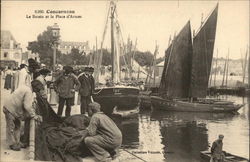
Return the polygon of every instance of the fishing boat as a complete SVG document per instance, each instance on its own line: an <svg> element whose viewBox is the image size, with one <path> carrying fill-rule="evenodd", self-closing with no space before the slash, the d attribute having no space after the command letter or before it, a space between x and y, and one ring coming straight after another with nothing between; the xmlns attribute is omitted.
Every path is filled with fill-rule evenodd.
<svg viewBox="0 0 250 162"><path fill-rule="evenodd" d="M245 158L235 155L234 155L230 153L224 152L225 157L224 162L249 162L249 160ZM200 156L202 160L202 162L209 162L211 158L211 152L209 151L201 151L200 154Z"/></svg>
<svg viewBox="0 0 250 162"><path fill-rule="evenodd" d="M103 112L109 115L118 114L122 117L127 117L132 116L138 114L138 109L140 104L139 93L139 87L130 86L126 83L122 83L120 79L120 57L122 52L121 47L122 43L120 43L121 40L120 33L121 35L119 23L117 19L116 5L115 2L111 1L108 13L102 41L101 44L101 50L106 32L107 23L109 18L111 19L111 54L112 64L111 81L105 84L105 86L96 88L93 97L94 101L100 103Z"/></svg>
<svg viewBox="0 0 250 162"><path fill-rule="evenodd" d="M151 96L151 101L153 109L159 109L173 111L181 111L204 112L236 112L244 105L240 104L236 104L232 102L206 98L208 86L208 82L210 74L213 55L218 10L218 3L217 5L205 22L202 24L200 29L193 38L193 44L191 33L190 21L184 26L177 36L175 36L165 53L166 56L158 95L156 96Z"/></svg>

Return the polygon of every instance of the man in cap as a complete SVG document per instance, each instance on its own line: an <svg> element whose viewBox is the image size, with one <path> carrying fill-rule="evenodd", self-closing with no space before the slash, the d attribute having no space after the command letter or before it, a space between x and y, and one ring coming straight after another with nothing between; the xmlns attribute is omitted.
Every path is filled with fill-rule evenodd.
<svg viewBox="0 0 250 162"><path fill-rule="evenodd" d="M36 78L34 79L37 80L42 83L43 87L43 90L39 91L39 93L42 97L43 98L46 100L47 100L47 83L45 79L45 78L50 72L50 70L46 69L41 69L40 71L39 69L39 73L40 75Z"/></svg>
<svg viewBox="0 0 250 162"><path fill-rule="evenodd" d="M86 145L92 153L97 159L99 161L107 161L112 159L110 158L114 158L117 154L116 150L117 151L121 145L122 141L122 134L120 130L116 125L112 119L111 119L101 111L101 105L96 102L94 102L89 104L89 116L91 116L90 123L88 127L87 126L88 135L84 140L84 141Z"/></svg>
<svg viewBox="0 0 250 162"><path fill-rule="evenodd" d="M211 158L210 162L223 162L224 160L225 155L224 154L222 150L223 150L223 142L222 142L224 137L225 136L221 134L217 137L219 138L213 142L211 149Z"/></svg>
<svg viewBox="0 0 250 162"><path fill-rule="evenodd" d="M6 99L3 107L3 111L5 115L6 121L6 131L7 135L6 135L9 146L12 150L19 151L21 147L27 147L24 145L25 144L20 142L21 125L21 121L24 121L33 118L36 120L40 121L42 120L41 116L36 115L35 112L33 105L34 99L33 94L31 88L26 85L23 85L19 87L11 94L11 96Z"/></svg>
<svg viewBox="0 0 250 162"><path fill-rule="evenodd" d="M80 74L78 79L81 85L79 89L79 93L81 98L80 99L81 103L80 108L81 106L81 114L85 114L86 110L88 111L88 106L91 100L90 97L92 92L90 78L89 80L88 74L89 68L87 67L85 67L83 71L83 74Z"/></svg>
<svg viewBox="0 0 250 162"><path fill-rule="evenodd" d="M69 66L66 66L62 69L64 69L63 75L59 76L55 81L54 84L55 90L59 95L59 103L57 115L62 116L62 114L65 102L66 102L66 109L65 114L67 117L70 116L71 110L71 106L74 101L75 91L77 91L79 88L80 84L77 78L73 73L72 75L73 68Z"/></svg>

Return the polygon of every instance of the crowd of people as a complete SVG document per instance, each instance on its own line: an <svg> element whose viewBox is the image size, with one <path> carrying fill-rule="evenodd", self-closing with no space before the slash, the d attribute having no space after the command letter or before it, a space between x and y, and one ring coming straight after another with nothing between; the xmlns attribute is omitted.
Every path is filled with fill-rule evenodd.
<svg viewBox="0 0 250 162"><path fill-rule="evenodd" d="M30 120L33 119L39 123L47 123L53 119L53 123L56 120L61 122L71 117L71 107L74 103L75 92L78 91L80 96L80 111L83 118L90 118L89 124L86 128L87 134L83 132L81 140L78 145L82 144L86 145L90 152L100 161L108 161L117 156L119 147L121 146L122 140L122 136L121 132L112 119L101 112L101 105L91 100L91 96L94 92L95 85L95 81L92 75L95 70L91 67L85 67L80 73L76 74L71 66L64 66L62 71L56 77L53 86L55 91L59 97L59 101L57 113L54 112L50 106L48 96L46 76L52 72L45 68L40 68L36 61L30 58L28 65L22 64L14 73L9 67L5 74L5 84L4 88L11 91L10 97L4 100L3 111L5 115L6 123L6 136L9 148L15 151L18 151L29 146L29 134ZM24 123L24 132L21 138L21 126L22 120ZM65 102L66 104L65 117L62 117L62 113L64 108ZM65 133L65 127L64 130L60 132L61 134ZM61 125L59 129L63 129ZM53 160L53 156L51 156L51 160Z"/></svg>

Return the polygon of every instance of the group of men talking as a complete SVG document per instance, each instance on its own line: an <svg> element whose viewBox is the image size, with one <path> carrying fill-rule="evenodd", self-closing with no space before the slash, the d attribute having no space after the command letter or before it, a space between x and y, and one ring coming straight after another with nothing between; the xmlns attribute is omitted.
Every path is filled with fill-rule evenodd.
<svg viewBox="0 0 250 162"><path fill-rule="evenodd" d="M69 117L74 100L75 91L79 92L81 104L80 108L83 115L87 112L90 118L90 122L87 128L88 135L84 138L84 142L91 152L96 158L99 161L109 161L118 156L118 150L122 142L122 134L120 130L116 125L113 120L106 115L101 110L101 106L99 103L91 101L91 96L94 92L95 83L92 75L94 70L93 68L84 68L83 72L77 77L73 72L73 68L69 66L64 66L62 74L58 76L54 82L54 87L59 97L59 104L57 114L61 118L65 102L66 103L65 117ZM35 78L33 73L28 66L21 65L24 70L20 70L18 78L23 83L17 83L18 87L15 88L9 97L5 100L3 110L5 114L6 122L7 138L10 149L17 151L28 146L28 139L24 140L24 142L20 142L21 126L21 121L25 121L25 125L29 127L29 120L33 118L38 122L42 122L43 120L41 116L36 114L36 107L34 106L35 96L34 91L37 81L44 87L38 92L43 99L47 101L47 84L45 78L50 71L47 69L41 69ZM26 135L23 136L28 136L26 130Z"/></svg>
<svg viewBox="0 0 250 162"><path fill-rule="evenodd" d="M91 97L94 92L95 85L95 81L93 76L92 75L94 71L94 68L90 67L86 67L84 68L82 73L80 73L77 77L73 72L73 68L70 66L65 66L63 69L63 73L57 77L57 78L54 82L54 86L55 90L59 97L59 102L57 115L62 116L63 108L66 101L66 106L65 115L66 117L70 116L71 110L71 106L74 105L75 96L75 92L78 91L79 93L81 105L80 103L81 113L81 114L85 114L86 110L88 113L88 106L91 101Z"/></svg>

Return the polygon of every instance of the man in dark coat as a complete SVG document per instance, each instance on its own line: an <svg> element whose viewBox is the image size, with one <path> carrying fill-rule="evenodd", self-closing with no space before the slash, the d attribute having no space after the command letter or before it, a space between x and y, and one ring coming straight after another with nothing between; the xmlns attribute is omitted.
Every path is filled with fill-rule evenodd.
<svg viewBox="0 0 250 162"><path fill-rule="evenodd" d="M79 93L81 97L81 114L85 114L86 110L88 111L88 105L90 102L91 101L90 97L92 92L90 80L87 73L88 73L89 68L87 67L85 69L84 67L84 71L83 74L80 74L78 79L81 85L79 91Z"/></svg>
<svg viewBox="0 0 250 162"><path fill-rule="evenodd" d="M91 67L90 66L88 75L90 80L91 86L91 96L94 92L95 86L95 80L93 76L94 69L95 68Z"/></svg>
<svg viewBox="0 0 250 162"><path fill-rule="evenodd" d="M57 113L60 117L62 114L65 101L66 103L66 110L65 114L67 117L70 116L72 103L74 102L75 91L79 90L80 84L77 78L73 73L72 75L73 68L69 66L65 66L63 75L62 75L54 82L55 90L59 95L59 102L58 111Z"/></svg>

